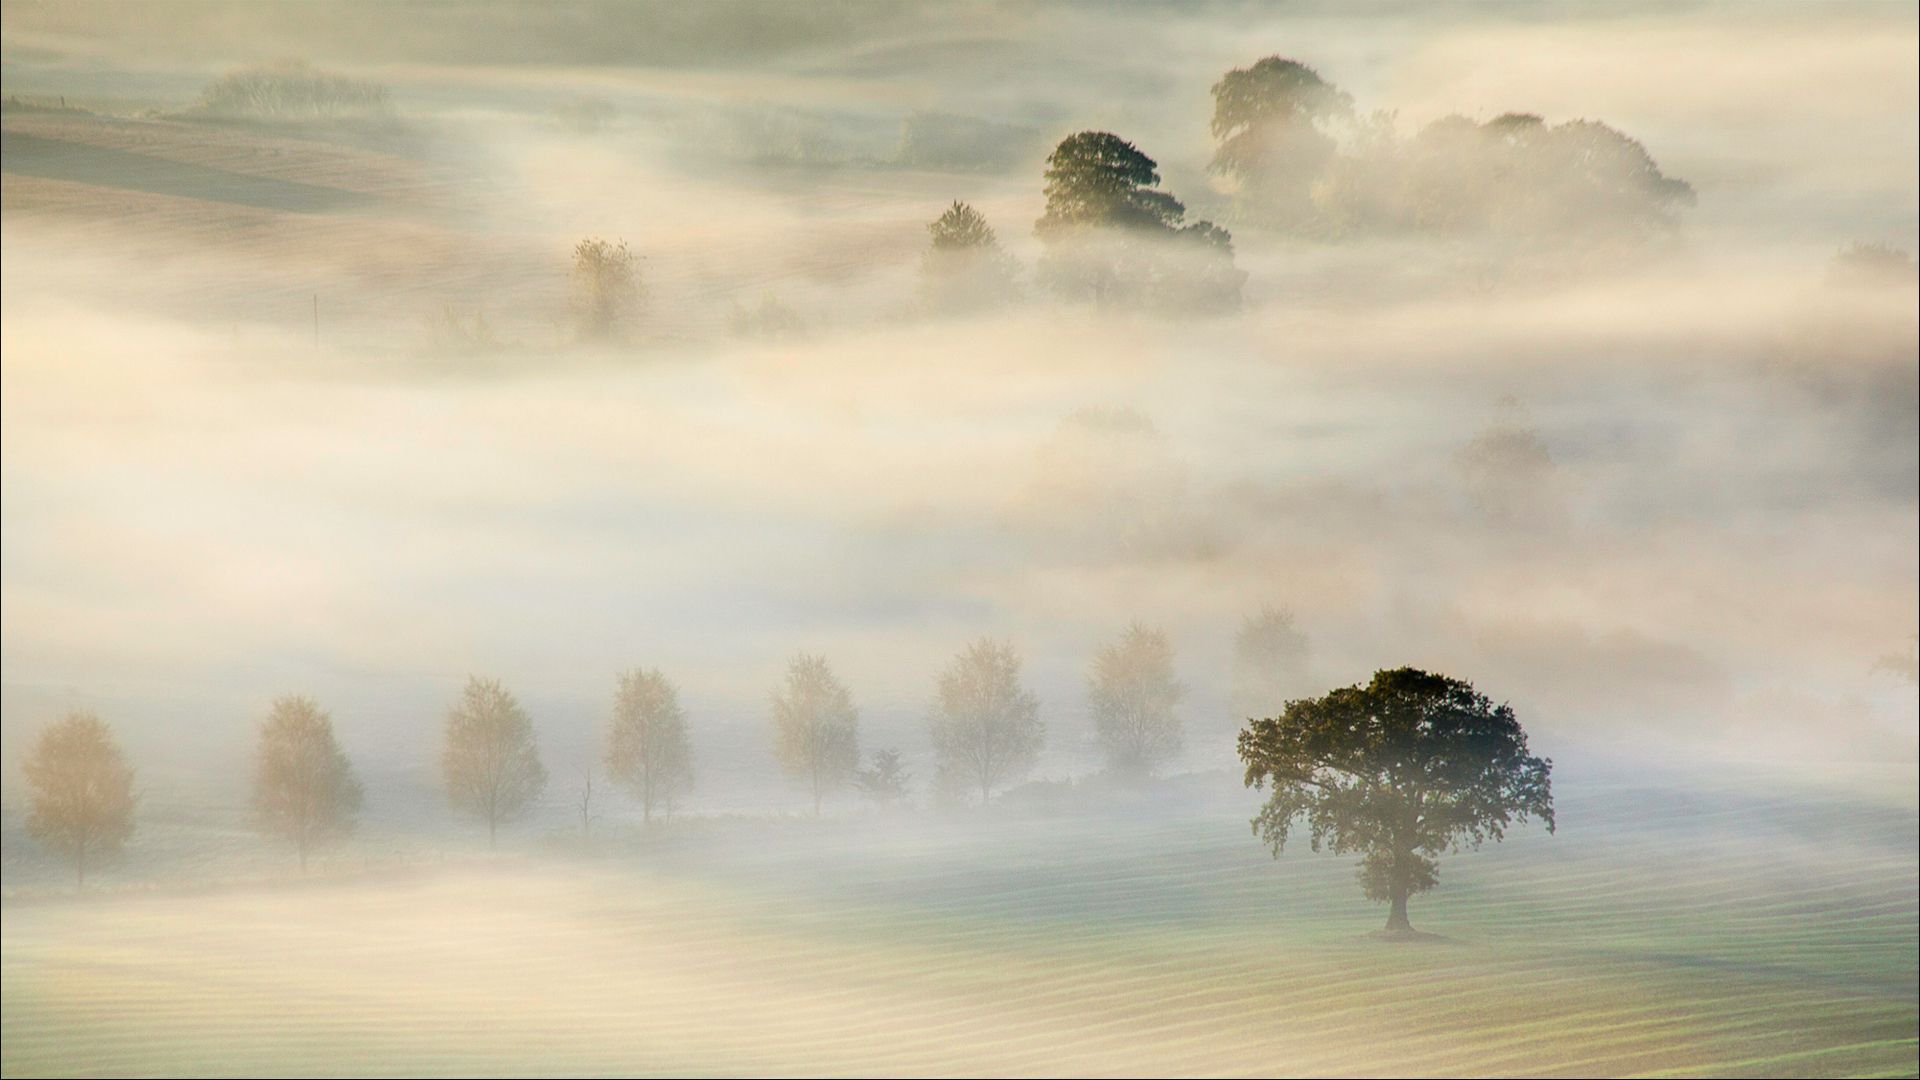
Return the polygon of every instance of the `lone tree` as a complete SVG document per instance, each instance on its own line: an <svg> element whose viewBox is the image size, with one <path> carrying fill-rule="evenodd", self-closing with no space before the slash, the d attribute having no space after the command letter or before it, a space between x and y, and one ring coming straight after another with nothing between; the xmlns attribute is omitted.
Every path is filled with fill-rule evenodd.
<svg viewBox="0 0 1920 1080"><path fill-rule="evenodd" d="M857 772L853 782L861 792L885 810L905 798L911 774L906 770L902 756L897 749L882 749L872 755L872 765Z"/></svg>
<svg viewBox="0 0 1920 1080"><path fill-rule="evenodd" d="M23 768L33 795L26 827L28 834L45 847L74 861L77 888L84 888L89 858L97 854L110 854L119 850L134 829L132 773L106 724L91 712L75 711L43 730Z"/></svg>
<svg viewBox="0 0 1920 1080"><path fill-rule="evenodd" d="M1005 303L1018 293L1015 277L1019 265L1002 247L983 215L966 203L957 201L927 227L932 241L922 260L920 293L922 302L929 310L950 313L975 311Z"/></svg>
<svg viewBox="0 0 1920 1080"><path fill-rule="evenodd" d="M619 676L606 762L611 775L631 790L642 804L644 822L650 824L656 808L667 808L676 794L691 786L693 778L692 754L685 717L673 685L656 669L637 669Z"/></svg>
<svg viewBox="0 0 1920 1080"><path fill-rule="evenodd" d="M639 306L641 294L636 256L624 240L613 243L596 237L579 241L574 250L573 280L577 329L582 339L597 342L615 341L624 336L631 318Z"/></svg>
<svg viewBox="0 0 1920 1080"><path fill-rule="evenodd" d="M351 833L362 801L362 790L336 740L329 716L306 696L288 696L276 700L260 730L252 802L259 828L294 844L302 873L306 872L310 850Z"/></svg>
<svg viewBox="0 0 1920 1080"><path fill-rule="evenodd" d="M858 716L847 687L835 676L824 657L802 653L790 660L785 686L773 694L772 705L777 757L787 773L810 783L815 817L819 815L823 795L852 779L859 765L858 740Z"/></svg>
<svg viewBox="0 0 1920 1080"><path fill-rule="evenodd" d="M1323 697L1290 701L1278 718L1254 720L1239 734L1238 754L1246 766L1245 784L1256 789L1272 784L1272 795L1251 826L1278 858L1297 819L1305 818L1313 850L1364 854L1359 876L1368 899L1392 903L1386 929L1391 934L1411 934L1407 898L1436 885L1438 855L1502 838L1509 824L1536 816L1554 831L1549 760L1528 755L1526 737L1509 706L1495 706L1466 682L1409 668L1378 671L1370 683L1336 690Z"/></svg>
<svg viewBox="0 0 1920 1080"><path fill-rule="evenodd" d="M490 847L496 843L498 825L524 815L544 788L547 778L535 744L531 720L512 695L498 680L471 677L462 695L448 714L442 764L449 798L454 807L487 822Z"/></svg>
<svg viewBox="0 0 1920 1080"><path fill-rule="evenodd" d="M1062 296L1100 304L1151 302L1163 306L1216 308L1236 306L1245 274L1232 266L1231 236L1207 220L1181 226L1186 207L1172 194L1158 189L1157 163L1131 143L1109 132L1079 132L1061 141L1047 160L1044 210L1034 229L1047 250L1039 269L1042 280Z"/></svg>
<svg viewBox="0 0 1920 1080"><path fill-rule="evenodd" d="M1033 765L1044 742L1044 725L1038 717L1038 701L1020 682L1021 660L1011 645L983 638L964 649L940 675L931 723L931 734L942 772L977 786L986 806L995 787L1028 771Z"/></svg>
<svg viewBox="0 0 1920 1080"><path fill-rule="evenodd" d="M1146 778L1179 755L1183 741L1183 724L1175 710L1186 689L1175 677L1172 648L1164 632L1134 622L1117 641L1098 650L1088 681L1088 700L1098 743L1111 770L1123 776Z"/></svg>
<svg viewBox="0 0 1920 1080"><path fill-rule="evenodd" d="M1246 68L1232 70L1211 88L1215 104L1210 130L1219 143L1210 165L1211 171L1237 180L1242 207L1283 224L1297 224L1313 213L1310 189L1336 153L1336 141L1322 129L1325 124L1352 115L1352 100L1308 66L1287 58L1271 55Z"/></svg>

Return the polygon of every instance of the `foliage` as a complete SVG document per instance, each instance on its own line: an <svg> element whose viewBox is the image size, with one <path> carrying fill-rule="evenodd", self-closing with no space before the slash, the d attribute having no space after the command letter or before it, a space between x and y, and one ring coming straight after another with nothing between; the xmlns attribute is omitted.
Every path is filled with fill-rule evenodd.
<svg viewBox="0 0 1920 1080"><path fill-rule="evenodd" d="M383 84L322 72L299 60L239 69L227 74L205 88L196 111L209 116L279 120L294 119L325 119L389 114L391 107L389 90Z"/></svg>
<svg viewBox="0 0 1920 1080"><path fill-rule="evenodd" d="M1033 765L1044 742L1044 726L1038 716L1038 700L1020 684L1021 660L1011 645L984 638L971 644L952 660L939 678L930 731L942 772L977 788L984 806L998 785L1025 774Z"/></svg>
<svg viewBox="0 0 1920 1080"><path fill-rule="evenodd" d="M624 240L612 242L597 238L582 239L575 247L573 275L576 327L582 340L601 342L617 341L626 334L630 320L640 306L641 292L636 256Z"/></svg>
<svg viewBox="0 0 1920 1080"><path fill-rule="evenodd" d="M930 310L951 313L975 311L1003 304L1017 296L1017 262L1001 248L993 229L976 209L958 200L928 227L931 245L922 258L920 294L922 304Z"/></svg>
<svg viewBox="0 0 1920 1080"><path fill-rule="evenodd" d="M857 771L853 783L863 794L885 809L905 799L911 775L906 769L900 751L893 749L882 749L874 753L871 767Z"/></svg>
<svg viewBox="0 0 1920 1080"><path fill-rule="evenodd" d="M530 718L509 691L497 680L471 677L462 695L447 715L442 765L448 796L454 807L487 822L490 844L497 838L498 825L524 815L544 789L548 777L539 757Z"/></svg>
<svg viewBox="0 0 1920 1080"><path fill-rule="evenodd" d="M1117 641L1098 650L1088 681L1088 701L1098 744L1111 770L1120 775L1134 777L1150 776L1178 756L1183 744L1183 724L1175 709L1185 693L1185 686L1175 677L1172 646L1164 633L1134 622Z"/></svg>
<svg viewBox="0 0 1920 1080"><path fill-rule="evenodd" d="M83 887L90 857L118 852L133 832L135 797L132 788L133 773L105 722L90 712L74 711L41 732L23 769L32 793L26 831L36 842L74 861L77 886Z"/></svg>
<svg viewBox="0 0 1920 1080"><path fill-rule="evenodd" d="M1407 897L1435 886L1438 855L1502 838L1508 826L1535 816L1554 829L1549 760L1528 755L1527 738L1509 706L1495 706L1466 682L1409 668L1378 671L1370 683L1336 690L1323 697L1290 701L1280 717L1251 721L1237 739L1247 787L1272 786L1272 795L1251 825L1278 858L1299 819L1305 819L1312 849L1364 855L1359 877L1369 899L1392 902L1388 930L1408 932Z"/></svg>
<svg viewBox="0 0 1920 1080"><path fill-rule="evenodd" d="M290 841L297 850L303 873L312 848L341 839L353 830L363 791L335 737L330 718L310 697L292 696L276 700L260 730L252 802L258 824L264 831Z"/></svg>
<svg viewBox="0 0 1920 1080"><path fill-rule="evenodd" d="M632 790L642 803L644 821L650 823L656 808L667 808L674 796L690 788L693 780L692 752L685 717L673 685L658 670L638 669L619 676L607 754L609 774Z"/></svg>
<svg viewBox="0 0 1920 1080"><path fill-rule="evenodd" d="M1214 108L1210 131L1219 142L1209 168L1240 183L1243 204L1259 204L1268 219L1279 217L1295 222L1312 213L1311 186L1335 154L1336 141L1323 130L1327 123L1351 116L1352 98L1325 81L1313 68L1287 58L1268 56L1248 68L1232 70L1213 86Z"/></svg>
<svg viewBox="0 0 1920 1080"><path fill-rule="evenodd" d="M1269 713L1280 706L1289 694L1297 693L1305 683L1310 652L1309 638L1297 628L1292 611L1265 604L1258 613L1246 617L1236 633L1234 644L1232 700L1236 723Z"/></svg>
<svg viewBox="0 0 1920 1080"><path fill-rule="evenodd" d="M858 715L847 687L834 674L824 657L803 653L790 660L784 686L773 694L772 707L776 756L788 774L808 782L812 795L815 816L819 815L822 796L852 779L859 765L858 740Z"/></svg>

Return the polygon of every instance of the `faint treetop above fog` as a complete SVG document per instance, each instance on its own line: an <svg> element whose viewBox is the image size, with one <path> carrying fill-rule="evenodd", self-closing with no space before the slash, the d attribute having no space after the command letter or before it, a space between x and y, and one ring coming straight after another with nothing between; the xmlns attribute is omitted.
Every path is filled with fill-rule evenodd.
<svg viewBox="0 0 1920 1080"><path fill-rule="evenodd" d="M389 115L392 105L388 87L378 83L320 71L300 60L236 69L207 86L194 110L196 114L223 118L273 120L311 120Z"/></svg>
<svg viewBox="0 0 1920 1080"><path fill-rule="evenodd" d="M1323 80L1313 68L1290 59L1270 55L1249 68L1232 70L1211 88L1215 104L1210 130L1219 142L1209 169L1239 182L1243 201L1260 205L1277 218L1297 222L1312 213L1312 185L1336 151L1335 139L1324 130L1328 122L1348 117L1352 110L1352 98Z"/></svg>
<svg viewBox="0 0 1920 1080"><path fill-rule="evenodd" d="M1886 286L1905 286L1910 288L1920 281L1920 268L1911 252L1888 245L1856 242L1845 247L1834 256L1830 269L1830 279L1837 284L1875 287Z"/></svg>
<svg viewBox="0 0 1920 1080"><path fill-rule="evenodd" d="M1183 747L1184 727L1176 710L1187 689L1175 676L1172 645L1164 632L1133 622L1116 641L1098 649L1087 682L1088 705L1098 743L1109 770L1123 777L1149 778L1177 758Z"/></svg>
<svg viewBox="0 0 1920 1080"><path fill-rule="evenodd" d="M1015 281L1019 264L1000 247L997 237L982 214L964 202L956 201L937 219L928 225L930 248L922 257L920 297L923 307L937 313L959 313L977 311L1004 304L1019 294Z"/></svg>
<svg viewBox="0 0 1920 1080"><path fill-rule="evenodd" d="M1297 628L1292 611L1265 604L1257 614L1247 616L1236 633L1233 652L1232 703L1236 723L1254 718L1277 715L1287 699L1305 693L1311 645L1306 635Z"/></svg>
<svg viewBox="0 0 1920 1080"><path fill-rule="evenodd" d="M984 807L997 787L1025 775L1033 766L1044 743L1045 728L1038 715L1039 700L1021 684L1021 658L1011 645L985 638L968 645L940 674L929 728L945 787L978 790Z"/></svg>
<svg viewBox="0 0 1920 1080"><path fill-rule="evenodd" d="M31 791L31 805L25 829L37 842L74 861L77 886L84 888L87 869L92 858L117 852L133 832L135 798L132 787L133 772L105 722L91 712L75 711L41 731L23 768Z"/></svg>
<svg viewBox="0 0 1920 1080"><path fill-rule="evenodd" d="M330 717L311 699L300 695L277 698L260 730L253 789L253 807L260 829L293 843L304 873L311 850L340 839L352 832L363 795L349 762L336 740Z"/></svg>
<svg viewBox="0 0 1920 1080"><path fill-rule="evenodd" d="M859 767L858 717L849 689L839 680L824 657L801 652L790 661L783 686L775 691L771 702L776 755L783 769L790 775L807 782L812 795L814 815L818 816L824 795L851 781Z"/></svg>
<svg viewBox="0 0 1920 1080"><path fill-rule="evenodd" d="M1545 442L1534 427L1524 406L1510 395L1497 401L1493 421L1458 451L1454 460L1466 493L1476 508L1490 520L1505 525L1547 525L1556 523L1564 511L1556 466Z"/></svg>

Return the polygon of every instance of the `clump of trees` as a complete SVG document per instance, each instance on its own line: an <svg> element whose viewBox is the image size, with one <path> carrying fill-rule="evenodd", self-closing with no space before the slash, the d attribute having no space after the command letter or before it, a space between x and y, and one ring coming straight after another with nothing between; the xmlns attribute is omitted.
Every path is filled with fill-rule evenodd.
<svg viewBox="0 0 1920 1080"><path fill-rule="evenodd" d="M656 809L669 813L676 798L690 788L694 778L692 752L685 718L675 687L656 669L638 669L619 676L608 743L607 760L608 772L641 802L644 823L651 824Z"/></svg>
<svg viewBox="0 0 1920 1080"><path fill-rule="evenodd" d="M1408 898L1435 887L1440 854L1501 839L1510 825L1537 817L1554 830L1549 760L1529 755L1526 736L1509 705L1496 705L1466 682L1410 668L1378 671L1370 682L1287 703L1280 716L1251 721L1237 739L1247 787L1272 791L1252 827L1278 858L1299 822L1304 822L1312 850L1363 856L1358 876L1368 899L1389 903L1388 933L1409 935Z"/></svg>
<svg viewBox="0 0 1920 1080"><path fill-rule="evenodd" d="M858 714L847 686L839 680L824 657L803 652L790 660L784 684L773 693L772 710L776 755L784 771L810 786L815 817L819 815L823 797L850 781L859 767Z"/></svg>
<svg viewBox="0 0 1920 1080"><path fill-rule="evenodd" d="M25 830L36 841L73 862L77 888L84 888L89 862L118 852L134 830L133 772L105 722L91 712L74 711L42 731L23 767L31 792L31 805Z"/></svg>
<svg viewBox="0 0 1920 1080"><path fill-rule="evenodd" d="M968 204L957 200L937 219L927 226L931 241L921 263L920 301L928 311L947 314L973 312L1005 304L1018 296L1018 263L1000 246L997 236L982 214Z"/></svg>
<svg viewBox="0 0 1920 1080"><path fill-rule="evenodd" d="M1172 645L1162 631L1134 623L1114 642L1098 649L1088 680L1088 705L1098 744L1110 770L1121 777L1149 778L1179 756L1183 745L1184 725L1176 710L1186 687L1175 676Z"/></svg>
<svg viewBox="0 0 1920 1080"><path fill-rule="evenodd" d="M336 739L330 718L311 698L290 695L276 700L260 730L254 777L252 803L258 826L267 834L289 841L296 849L302 874L307 870L310 851L351 834L362 802L362 789Z"/></svg>
<svg viewBox="0 0 1920 1080"><path fill-rule="evenodd" d="M1184 224L1185 204L1157 186L1161 180L1155 160L1113 133L1082 131L1062 140L1047 160L1044 211L1034 228L1045 249L1038 271L1040 281L1060 297L1104 306L1141 305L1164 311L1229 310L1238 307L1245 274L1235 267L1230 233L1205 220Z"/></svg>
<svg viewBox="0 0 1920 1080"><path fill-rule="evenodd" d="M447 714L442 764L445 786L452 807L486 822L490 847L496 843L499 825L518 819L531 808L546 786L547 773L539 758L530 717L500 681L472 676L461 696Z"/></svg>
<svg viewBox="0 0 1920 1080"><path fill-rule="evenodd" d="M1324 236L1401 233L1490 235L1527 242L1633 243L1674 229L1679 211L1695 203L1695 192L1685 181L1665 174L1641 142L1601 122L1581 119L1552 125L1536 114L1511 112L1481 123L1456 115L1442 118L1403 139L1389 113L1357 117L1350 97L1299 61L1272 56L1226 74L1213 88L1216 149L1210 168L1236 185L1236 211L1241 219L1289 232Z"/></svg>
<svg viewBox="0 0 1920 1080"><path fill-rule="evenodd" d="M642 296L637 256L624 240L612 242L597 237L580 240L574 249L572 279L576 332L582 340L593 342L614 342L624 339L640 306Z"/></svg>
<svg viewBox="0 0 1920 1080"><path fill-rule="evenodd" d="M217 117L274 120L309 120L383 116L390 114L392 106L389 89L381 83L320 71L301 60L248 67L230 72L205 88L195 110L198 114Z"/></svg>
<svg viewBox="0 0 1920 1080"><path fill-rule="evenodd" d="M1021 685L1021 659L1011 645L984 638L967 646L940 675L929 729L942 775L954 788L963 784L979 791L982 805L988 804L995 788L1030 771L1044 743L1045 729L1038 715L1038 699Z"/></svg>

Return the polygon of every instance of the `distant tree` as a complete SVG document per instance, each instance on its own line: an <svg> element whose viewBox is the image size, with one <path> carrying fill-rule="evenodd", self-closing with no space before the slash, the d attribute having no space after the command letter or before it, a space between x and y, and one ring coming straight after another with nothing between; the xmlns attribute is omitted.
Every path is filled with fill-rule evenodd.
<svg viewBox="0 0 1920 1080"><path fill-rule="evenodd" d="M1523 405L1510 395L1496 402L1494 420L1456 453L1456 465L1468 496L1484 516L1502 525L1555 524L1563 514L1556 467L1546 442L1532 424Z"/></svg>
<svg viewBox="0 0 1920 1080"><path fill-rule="evenodd" d="M1232 693L1236 724L1277 710L1289 696L1298 694L1305 682L1310 651L1309 639L1296 627L1293 614L1285 609L1266 604L1258 613L1247 617L1236 634L1234 645Z"/></svg>
<svg viewBox="0 0 1920 1080"><path fill-rule="evenodd" d="M772 292L765 292L756 306L747 306L736 300L732 301L727 320L730 332L737 337L762 339L774 341L790 341L804 337L808 329L807 319Z"/></svg>
<svg viewBox="0 0 1920 1080"><path fill-rule="evenodd" d="M1088 681L1088 700L1098 743L1111 771L1125 776L1149 777L1178 756L1183 744L1183 722L1175 710L1186 689L1175 676L1171 643L1163 632L1134 623L1113 643L1098 650Z"/></svg>
<svg viewBox="0 0 1920 1080"><path fill-rule="evenodd" d="M1391 903L1387 931L1410 934L1407 899L1436 885L1438 855L1500 838L1511 824L1536 816L1554 830L1549 760L1528 755L1527 738L1509 706L1496 706L1466 682L1409 668L1378 671L1370 683L1332 691L1324 697L1289 701L1280 717L1252 721L1239 735L1238 749L1249 788L1273 787L1271 797L1251 825L1278 858L1298 819L1305 819L1313 850L1364 854L1359 876L1368 899Z"/></svg>
<svg viewBox="0 0 1920 1080"><path fill-rule="evenodd" d="M1920 278L1914 256L1906 250L1882 244L1854 243L1843 248L1833 257L1830 268L1830 280L1839 284L1859 286L1891 286L1911 288Z"/></svg>
<svg viewBox="0 0 1920 1080"><path fill-rule="evenodd" d="M685 718L674 687L659 670L637 669L619 676L606 761L610 774L633 792L643 806L643 821L650 824L656 808L665 809L674 795L690 787L694 776L691 746Z"/></svg>
<svg viewBox="0 0 1920 1080"><path fill-rule="evenodd" d="M252 800L257 822L263 831L291 842L297 851L302 872L306 871L311 850L350 834L362 801L362 790L335 736L330 718L310 697L290 696L276 700L260 730Z"/></svg>
<svg viewBox="0 0 1920 1080"><path fill-rule="evenodd" d="M1038 700L1020 684L1021 660L1011 645L983 638L966 647L940 675L930 728L941 771L958 783L962 778L980 792L983 807L990 801L994 788L1027 772L1034 765L1044 741L1044 726L1038 715Z"/></svg>
<svg viewBox="0 0 1920 1080"><path fill-rule="evenodd" d="M133 774L107 725L93 713L76 711L42 730L23 768L33 795L25 830L35 841L74 862L77 888L83 888L90 858L117 852L134 830Z"/></svg>
<svg viewBox="0 0 1920 1080"><path fill-rule="evenodd" d="M1189 308L1197 292L1209 308L1237 305L1243 274L1232 267L1231 238L1227 231L1202 220L1182 229L1185 206L1170 193L1158 190L1157 163L1128 141L1108 132L1081 132L1065 138L1047 159L1044 212L1034 227L1046 250L1039 269L1040 279L1062 297L1104 305L1140 302L1167 309Z"/></svg>
<svg viewBox="0 0 1920 1080"><path fill-rule="evenodd" d="M852 779L859 765L858 740L858 716L848 688L835 676L824 657L801 653L790 661L784 686L773 695L772 704L776 754L787 774L808 782L813 798L814 814L818 817L823 796Z"/></svg>
<svg viewBox="0 0 1920 1080"><path fill-rule="evenodd" d="M487 822L490 846L496 842L498 825L524 815L544 789L548 777L539 756L530 719L515 698L497 680L471 677L461 697L448 714L442 764L449 799L454 807Z"/></svg>
<svg viewBox="0 0 1920 1080"><path fill-rule="evenodd" d="M920 293L922 304L932 311L953 313L975 311L1004 303L1017 295L1017 262L1001 248L994 232L982 214L964 202L957 201L927 227L932 241L922 260Z"/></svg>
<svg viewBox="0 0 1920 1080"><path fill-rule="evenodd" d="M1239 183L1238 201L1248 214L1276 224L1298 225L1313 215L1312 188L1335 154L1336 141L1323 130L1325 124L1352 115L1352 98L1324 80L1312 67L1284 57L1269 56L1246 68L1232 70L1213 86L1214 110L1210 128L1218 144L1209 168Z"/></svg>
<svg viewBox="0 0 1920 1080"><path fill-rule="evenodd" d="M893 749L885 749L874 752L871 766L857 772L854 779L855 786L866 796L884 808L889 808L906 797L908 783L912 776L906 769L900 752Z"/></svg>
<svg viewBox="0 0 1920 1080"><path fill-rule="evenodd" d="M641 300L638 260L625 241L611 242L596 237L579 241L573 252L573 278L576 326L581 339L599 342L620 340L625 334Z"/></svg>

